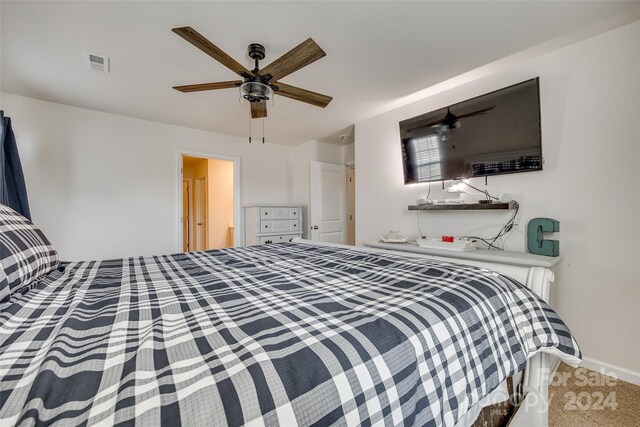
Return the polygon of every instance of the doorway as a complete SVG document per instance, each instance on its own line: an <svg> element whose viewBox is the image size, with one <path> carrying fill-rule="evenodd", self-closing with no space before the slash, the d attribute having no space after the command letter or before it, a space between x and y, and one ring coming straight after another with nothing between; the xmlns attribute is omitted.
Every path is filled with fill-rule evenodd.
<svg viewBox="0 0 640 427"><path fill-rule="evenodd" d="M238 160L198 156L181 153L180 158L181 184L179 225L180 235L180 246L183 251L198 251L234 247L237 240L235 227L237 221L239 200L237 180Z"/></svg>

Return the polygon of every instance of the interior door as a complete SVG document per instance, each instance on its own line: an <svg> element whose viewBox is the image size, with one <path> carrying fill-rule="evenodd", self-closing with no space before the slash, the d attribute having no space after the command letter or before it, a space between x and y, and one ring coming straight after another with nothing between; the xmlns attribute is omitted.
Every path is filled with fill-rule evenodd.
<svg viewBox="0 0 640 427"><path fill-rule="evenodd" d="M198 251L207 250L207 187L206 178L195 178L194 204L195 224L195 244L194 250Z"/></svg>
<svg viewBox="0 0 640 427"><path fill-rule="evenodd" d="M181 217L182 225L183 247L184 253L190 250L189 246L190 236L191 195L190 180L182 180L182 194L183 198L182 203L182 219Z"/></svg>
<svg viewBox="0 0 640 427"><path fill-rule="evenodd" d="M346 229L347 225L346 216L346 188L345 169L343 165L318 162L310 162L310 206L309 210L310 222L310 240L341 244L346 243Z"/></svg>

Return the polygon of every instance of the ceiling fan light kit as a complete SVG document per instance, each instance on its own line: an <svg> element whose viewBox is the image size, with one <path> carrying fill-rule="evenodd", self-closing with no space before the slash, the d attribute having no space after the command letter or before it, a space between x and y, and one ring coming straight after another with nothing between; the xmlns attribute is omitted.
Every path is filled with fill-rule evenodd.
<svg viewBox="0 0 640 427"><path fill-rule="evenodd" d="M252 119L267 117L268 108L273 107L275 94L323 108L331 102L332 97L281 83L279 80L327 55L313 39L309 38L262 69L259 66L259 62L265 58L266 52L264 46L258 43L253 43L248 46L247 55L254 60L254 70L249 70L192 28L187 26L171 29L175 33L240 76L243 80L228 81L178 86L174 86L175 89L184 93L200 91L234 88L239 88L240 94L240 102L244 105L250 107Z"/></svg>
<svg viewBox="0 0 640 427"><path fill-rule="evenodd" d="M274 102L273 97L274 90L270 86L263 83L253 81L255 82L245 82L240 85L240 103L250 108L252 104L258 104L262 108L272 107Z"/></svg>

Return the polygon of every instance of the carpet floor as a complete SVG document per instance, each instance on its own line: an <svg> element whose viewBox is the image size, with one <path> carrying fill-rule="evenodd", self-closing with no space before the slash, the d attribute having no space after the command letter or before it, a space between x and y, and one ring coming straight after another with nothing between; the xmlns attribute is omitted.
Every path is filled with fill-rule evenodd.
<svg viewBox="0 0 640 427"><path fill-rule="evenodd" d="M549 427L586 427L597 426L636 427L640 426L640 386L632 384L582 368L575 369L563 363L555 374L549 389L550 404L549 409Z"/></svg>

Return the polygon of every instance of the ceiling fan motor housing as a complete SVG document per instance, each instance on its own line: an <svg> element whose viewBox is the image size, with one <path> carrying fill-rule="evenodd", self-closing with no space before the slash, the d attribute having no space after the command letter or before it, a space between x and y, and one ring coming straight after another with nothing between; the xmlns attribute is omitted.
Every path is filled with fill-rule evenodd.
<svg viewBox="0 0 640 427"><path fill-rule="evenodd" d="M253 59L256 60L261 60L265 58L265 47L262 45L257 43L253 43L248 46L248 56Z"/></svg>

